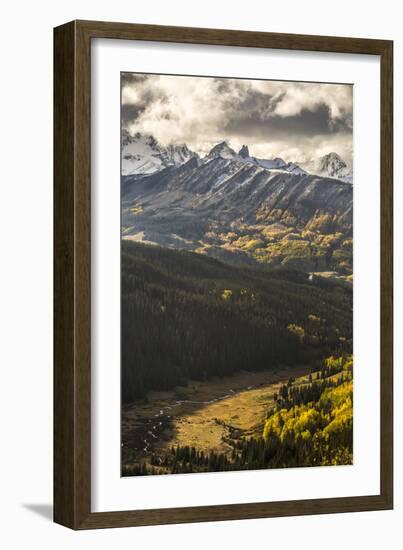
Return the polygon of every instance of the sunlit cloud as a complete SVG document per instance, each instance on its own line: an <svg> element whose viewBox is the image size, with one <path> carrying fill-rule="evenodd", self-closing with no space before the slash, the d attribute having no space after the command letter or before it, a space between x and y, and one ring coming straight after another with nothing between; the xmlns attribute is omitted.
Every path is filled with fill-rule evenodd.
<svg viewBox="0 0 403 550"><path fill-rule="evenodd" d="M353 102L352 86L341 84L306 83L179 76L123 74L122 79L122 125L131 133L139 132L152 135L163 145L185 143L192 149L202 155L219 141L226 140L236 149L247 143L252 155L262 157L280 156L286 160L305 161L335 150L348 162L352 164L352 124Z"/></svg>

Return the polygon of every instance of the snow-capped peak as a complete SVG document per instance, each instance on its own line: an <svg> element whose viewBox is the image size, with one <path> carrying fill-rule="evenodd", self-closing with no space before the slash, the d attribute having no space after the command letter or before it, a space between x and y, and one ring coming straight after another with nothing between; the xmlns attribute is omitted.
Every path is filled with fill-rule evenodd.
<svg viewBox="0 0 403 550"><path fill-rule="evenodd" d="M198 155L190 150L185 144L181 145L174 145L162 146L152 135L145 135L138 132L133 135L126 131L122 131L122 175L143 174L150 174L172 165L179 165L184 163L194 157L198 158Z"/></svg>
<svg viewBox="0 0 403 550"><path fill-rule="evenodd" d="M310 173L324 177L329 177L352 183L352 177L353 179L352 171L341 157L336 152L331 152L316 159L313 159L303 164L304 168Z"/></svg>
<svg viewBox="0 0 403 550"><path fill-rule="evenodd" d="M224 159L233 159L236 155L235 151L230 147L226 141L223 141L214 146L206 156L205 158L209 160L215 158L220 157Z"/></svg>
<svg viewBox="0 0 403 550"><path fill-rule="evenodd" d="M319 168L321 172L327 172L331 176L337 175L340 171L344 170L347 166L346 164L337 153L332 152L323 156L318 159Z"/></svg>

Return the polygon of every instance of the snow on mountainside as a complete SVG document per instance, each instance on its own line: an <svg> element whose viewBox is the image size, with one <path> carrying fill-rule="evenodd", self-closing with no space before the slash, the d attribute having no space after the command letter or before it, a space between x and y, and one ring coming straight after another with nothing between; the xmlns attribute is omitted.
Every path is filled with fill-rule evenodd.
<svg viewBox="0 0 403 550"><path fill-rule="evenodd" d="M338 154L334 152L331 152L317 159L313 159L302 165L307 172L324 177L329 177L338 179L352 184L353 176L352 171Z"/></svg>
<svg viewBox="0 0 403 550"><path fill-rule="evenodd" d="M189 150L186 145L168 145L167 147L161 146L154 137L137 133L133 137L125 130L122 135L122 175L147 174L151 174L169 166L182 164L194 157L198 158L197 154Z"/></svg>
<svg viewBox="0 0 403 550"><path fill-rule="evenodd" d="M122 189L122 227L124 238L151 242L166 246L196 250L205 243L225 248L228 234L242 236L246 227L249 238L261 239L262 227L272 227L276 232L288 227L293 234L320 227L323 233L341 233L348 236L352 229L352 186L336 179L303 174L295 174L277 170L268 170L254 164L218 156L205 162L194 158L178 166L171 166L149 175L136 175L124 177ZM293 248L302 246L310 258L310 244L291 244L285 242L283 246ZM256 240L256 245L264 256L266 248Z"/></svg>
<svg viewBox="0 0 403 550"><path fill-rule="evenodd" d="M338 179L348 183L352 183L353 177L351 170L338 154L333 152L305 163L287 162L280 158L264 159L251 156L247 145L243 145L237 154L225 141L216 144L200 161L198 155L189 149L186 144L162 146L153 136L137 133L132 136L125 130L122 135L122 175L143 175L152 174L170 166L179 166L194 158L204 164L218 158L235 161L245 164L250 164L271 171L300 175L313 174L321 177Z"/></svg>
<svg viewBox="0 0 403 550"><path fill-rule="evenodd" d="M297 164L292 162L286 163L283 159L279 158L275 158L270 160L266 159L255 159L257 165L270 170L277 170L300 175L308 173L303 169Z"/></svg>

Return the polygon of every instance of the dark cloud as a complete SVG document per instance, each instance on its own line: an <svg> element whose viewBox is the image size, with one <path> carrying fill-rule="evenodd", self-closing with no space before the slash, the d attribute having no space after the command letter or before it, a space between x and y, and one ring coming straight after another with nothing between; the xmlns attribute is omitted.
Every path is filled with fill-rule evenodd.
<svg viewBox="0 0 403 550"><path fill-rule="evenodd" d="M330 115L329 108L323 104L319 105L315 110L304 109L296 115L285 117L276 115L264 116L267 111L264 104L260 106L255 97L249 97L240 107L240 108L230 120L223 121L222 129L231 134L240 134L246 136L259 136L268 140L276 136L277 138L284 138L290 135L311 137L314 136L324 136L339 133L350 133L351 129L348 117L333 120ZM269 112L274 112L274 107L270 105L270 100L265 99L269 104Z"/></svg>
<svg viewBox="0 0 403 550"><path fill-rule="evenodd" d="M121 86L123 87L129 85L134 85L140 83L140 82L144 82L150 78L150 75L133 73L123 72L121 74Z"/></svg>
<svg viewBox="0 0 403 550"><path fill-rule="evenodd" d="M142 106L127 104L123 104L121 108L121 119L123 128L127 128L129 124L135 121L140 115L144 111L145 107L144 105Z"/></svg>

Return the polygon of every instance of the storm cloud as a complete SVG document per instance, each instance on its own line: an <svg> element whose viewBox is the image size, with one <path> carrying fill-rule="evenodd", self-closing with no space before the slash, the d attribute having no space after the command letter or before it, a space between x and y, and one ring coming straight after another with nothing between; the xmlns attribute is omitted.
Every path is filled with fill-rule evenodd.
<svg viewBox="0 0 403 550"><path fill-rule="evenodd" d="M202 155L218 142L225 140L236 150L246 143L252 155L267 158L279 156L288 161L306 161L332 151L341 155L348 163L352 163L353 90L352 85L271 81L200 77L122 73L122 127L132 133L139 132L152 135L164 145L185 143L192 149Z"/></svg>

